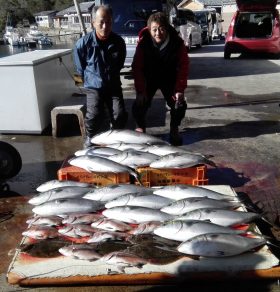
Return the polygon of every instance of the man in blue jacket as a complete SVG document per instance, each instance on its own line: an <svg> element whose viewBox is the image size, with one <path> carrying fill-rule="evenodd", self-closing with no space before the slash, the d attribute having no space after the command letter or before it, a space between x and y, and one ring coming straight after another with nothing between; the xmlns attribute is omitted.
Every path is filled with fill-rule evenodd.
<svg viewBox="0 0 280 292"><path fill-rule="evenodd" d="M116 129L124 128L127 120L127 114L124 103L120 77L120 72L124 64L126 53L126 48L124 40L118 35L112 32L112 10L107 6L94 6L92 13L92 17L93 31L84 36L77 41L74 50L74 61L77 73L82 78L87 96L87 110L85 120L86 132L87 136L83 147L91 147L91 137L97 134L100 130L101 125L104 118L104 111L107 106L110 117L111 128Z"/></svg>

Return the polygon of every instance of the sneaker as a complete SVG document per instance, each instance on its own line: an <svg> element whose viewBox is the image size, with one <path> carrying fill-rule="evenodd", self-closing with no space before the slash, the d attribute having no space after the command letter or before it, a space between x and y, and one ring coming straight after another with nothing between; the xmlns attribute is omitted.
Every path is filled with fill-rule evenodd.
<svg viewBox="0 0 280 292"><path fill-rule="evenodd" d="M93 144L92 142L91 144L91 137L87 136L85 140L83 145L84 149L91 147Z"/></svg>
<svg viewBox="0 0 280 292"><path fill-rule="evenodd" d="M170 130L170 144L174 146L181 146L183 142L183 140L180 134L179 133L178 128L174 128Z"/></svg>

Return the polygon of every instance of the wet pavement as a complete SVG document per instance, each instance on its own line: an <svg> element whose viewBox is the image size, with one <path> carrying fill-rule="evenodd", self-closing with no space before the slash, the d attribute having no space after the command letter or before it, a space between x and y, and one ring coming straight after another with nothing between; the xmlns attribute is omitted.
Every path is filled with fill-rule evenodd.
<svg viewBox="0 0 280 292"><path fill-rule="evenodd" d="M280 100L280 61L269 56L241 56L235 55L229 60L223 60L223 42L217 41L201 49L193 49L190 54L191 68L187 92L188 108L186 116L181 126L181 131L183 138L183 148L193 151L215 156L213 158L218 167L208 169L209 184L223 184L232 186L236 191L247 195L249 200L262 212L268 220L277 225L272 228L263 227L265 232L273 234L280 241L278 234L280 207L279 191L280 187L280 110L279 106ZM48 180L56 178L56 174L64 159L83 146L77 122L74 118L67 121L68 126L62 130L58 138L52 138L50 128L46 129L42 135L0 135L0 140L11 143L20 152L23 162L23 166L19 174L8 182L11 191L0 194L0 212L10 212L13 216L0 224L1 235L0 240L2 248L0 253L2 261L0 268L0 291L13 291L30 290L26 288L14 287L6 283L5 275L16 248L21 239L21 233L26 227L25 220L31 213L31 209L26 203L27 199L35 190L38 185ZM223 283L223 282L207 284L201 283L189 283L187 288L198 291L231 291L238 289L243 292L253 287L255 291L280 291L276 279L271 282L263 281ZM169 113L159 93L158 93L148 114L148 132L168 141L169 121ZM79 291L165 291L168 287L120 287L79 287ZM125 99L129 113L134 98L133 81L129 69L124 69L122 75ZM36 288L35 291L76 291L77 288ZM128 127L134 129L134 124L130 113ZM186 289L184 285L175 288L181 291Z"/></svg>

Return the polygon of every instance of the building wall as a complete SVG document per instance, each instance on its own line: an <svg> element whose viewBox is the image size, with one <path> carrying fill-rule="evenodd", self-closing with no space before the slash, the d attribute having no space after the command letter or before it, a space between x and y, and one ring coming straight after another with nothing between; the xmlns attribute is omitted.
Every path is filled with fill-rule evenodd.
<svg viewBox="0 0 280 292"><path fill-rule="evenodd" d="M185 3L182 7L179 8L181 8L193 10L200 10L204 8L204 5L200 3L196 2L189 2Z"/></svg>

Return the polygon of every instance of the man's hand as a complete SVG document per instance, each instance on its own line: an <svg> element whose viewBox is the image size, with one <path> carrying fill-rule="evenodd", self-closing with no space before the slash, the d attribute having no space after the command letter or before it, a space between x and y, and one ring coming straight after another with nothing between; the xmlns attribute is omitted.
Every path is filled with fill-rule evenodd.
<svg viewBox="0 0 280 292"><path fill-rule="evenodd" d="M176 92L178 93L175 93L175 101L178 101L178 103L182 103L184 100L184 94L180 92Z"/></svg>

